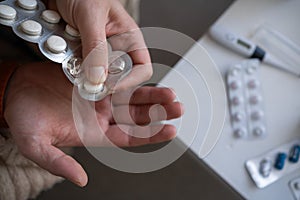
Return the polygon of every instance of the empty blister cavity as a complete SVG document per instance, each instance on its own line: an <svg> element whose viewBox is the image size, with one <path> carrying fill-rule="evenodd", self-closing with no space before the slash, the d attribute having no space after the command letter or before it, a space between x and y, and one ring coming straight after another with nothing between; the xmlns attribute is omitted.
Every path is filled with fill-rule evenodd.
<svg viewBox="0 0 300 200"><path fill-rule="evenodd" d="M295 200L299 200L300 198L300 177L297 178L289 182L289 185L292 192L295 198Z"/></svg>
<svg viewBox="0 0 300 200"><path fill-rule="evenodd" d="M252 139L263 138L266 134L266 128L264 112L264 108L261 87L258 74L259 70L259 64L258 60L247 60L230 68L227 74L227 82L228 94L230 105L230 111L232 120L232 126L234 133L235 137L239 138Z"/></svg>
<svg viewBox="0 0 300 200"><path fill-rule="evenodd" d="M300 139L295 139L290 142L277 147L254 158L250 159L246 161L246 168L251 178L254 182L258 188L263 188L275 182L281 178L291 173L296 170L300 169L299 163L292 162L286 157L294 148L300 144Z"/></svg>
<svg viewBox="0 0 300 200"><path fill-rule="evenodd" d="M52 53L57 54L63 53L66 49L67 48L67 44L65 40L61 37L56 35L52 35L54 36L50 36L47 40L46 43L47 47Z"/></svg>
<svg viewBox="0 0 300 200"><path fill-rule="evenodd" d="M15 9L10 6L6 5L0 5L0 18L7 20L12 20L16 18L17 13Z"/></svg>
<svg viewBox="0 0 300 200"><path fill-rule="evenodd" d="M34 10L36 9L38 4L36 0L17 0L18 5L22 8L28 10Z"/></svg>
<svg viewBox="0 0 300 200"><path fill-rule="evenodd" d="M47 21L46 22L54 24L59 23L59 22L61 18L61 16L56 11L50 10L46 10L44 11L43 11L41 16L43 20Z"/></svg>

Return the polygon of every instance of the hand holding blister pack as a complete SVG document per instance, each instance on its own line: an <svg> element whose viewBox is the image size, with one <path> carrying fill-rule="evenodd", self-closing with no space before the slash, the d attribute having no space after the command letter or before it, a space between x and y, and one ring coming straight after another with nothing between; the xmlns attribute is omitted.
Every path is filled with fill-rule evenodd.
<svg viewBox="0 0 300 200"><path fill-rule="evenodd" d="M132 62L131 58L127 53L120 51L113 51L108 42L108 75L104 83L95 84L87 80L85 69L89 66L82 67L81 44L80 33L75 29L61 20L61 16L56 11L50 10L46 10L45 6L41 1L33 0L7 0L0 3L0 24L10 26L15 34L26 41L37 44L42 54L53 62L61 63L64 73L73 84L78 87L80 96L91 101L98 101L102 99L113 92L113 89L117 83L127 75L128 75L132 68Z"/></svg>

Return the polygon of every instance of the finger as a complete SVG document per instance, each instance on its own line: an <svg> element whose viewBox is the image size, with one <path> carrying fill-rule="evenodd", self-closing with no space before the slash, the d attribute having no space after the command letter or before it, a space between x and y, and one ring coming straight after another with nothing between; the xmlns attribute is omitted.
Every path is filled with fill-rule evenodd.
<svg viewBox="0 0 300 200"><path fill-rule="evenodd" d="M29 159L36 163L41 167L53 174L59 176L63 177L69 180L79 186L82 187L86 185L88 180L87 175L80 164L71 157L67 155L63 152L57 148L49 144L35 144L31 143L30 145L26 145L26 147L21 148L21 152Z"/></svg>
<svg viewBox="0 0 300 200"><path fill-rule="evenodd" d="M88 80L94 84L103 83L106 79L107 75L108 59L108 53L105 28L106 26L108 15L108 11L101 7L100 2L95 1L92 3L97 4L93 8L83 5L77 5L82 7L79 10L78 8L76 22L81 35L82 47L82 52L84 60L82 64L83 67Z"/></svg>
<svg viewBox="0 0 300 200"><path fill-rule="evenodd" d="M122 106L118 106L113 108L113 122L111 123L122 124L135 124L142 125L165 120L169 120L177 118L181 116L183 112L183 108L182 104L177 102L173 102L173 103L162 105L138 105Z"/></svg>
<svg viewBox="0 0 300 200"><path fill-rule="evenodd" d="M118 146L123 147L141 146L142 145L158 143L168 141L172 139L176 136L176 129L174 126L170 125L165 125L161 128L161 126L154 126L138 127L122 125L122 129L121 130L119 126L115 125L110 127L106 133L106 135L111 142ZM146 137L146 136L152 135L153 130L158 129L156 128L162 129L156 134L151 137ZM145 137L134 137L133 135L144 135ZM127 134L125 131L124 133L124 129L128 131ZM130 133L129 135L128 133L129 131Z"/></svg>
<svg viewBox="0 0 300 200"><path fill-rule="evenodd" d="M112 95L112 103L116 105L120 105L125 104L125 105L132 104L166 104L174 101L176 97L175 93L170 89L168 88L164 88L150 87L147 86L139 88L137 90L133 92L129 90L121 92L116 93Z"/></svg>
<svg viewBox="0 0 300 200"><path fill-rule="evenodd" d="M116 91L121 91L128 88L138 85L150 79L153 73L150 55L146 45L142 34L140 30L134 26L130 29L126 28L122 34L119 34L112 37L109 40L112 45L114 50L122 51L126 52L131 56L133 63L133 68L130 74L127 76L116 85L114 89Z"/></svg>

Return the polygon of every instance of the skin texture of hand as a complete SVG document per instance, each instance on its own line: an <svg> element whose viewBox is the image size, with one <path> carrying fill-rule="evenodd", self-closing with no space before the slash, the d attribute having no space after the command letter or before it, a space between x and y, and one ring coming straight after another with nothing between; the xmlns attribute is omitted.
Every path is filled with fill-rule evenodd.
<svg viewBox="0 0 300 200"><path fill-rule="evenodd" d="M71 84L65 77L59 65L51 63L35 63L25 65L18 69L11 79L7 94L5 106L5 118L10 128L13 137L20 151L24 156L33 161L43 168L54 174L65 178L80 186L85 186L87 183L87 176L81 165L72 158L61 151L59 147L81 146L82 143L76 130L72 113L72 93L73 89ZM115 145L123 147L140 145L167 141L175 137L176 131L174 127L170 125L166 125L155 135L149 138L137 138L124 133L116 124L111 106L111 95L99 102L95 103L96 113L98 122L106 137L110 139ZM160 88L145 87L137 90L132 96L129 107L132 118L138 124L146 124L150 122L149 113L149 108L153 105L159 104L163 106L167 115L167 119L171 119L176 118L182 115L182 106L179 102L174 102L175 95L171 90L164 88ZM123 117L122 111L125 108L121 98L117 98L116 106L118 115L124 126L133 126L125 120L129 117ZM95 142L92 134L87 133L86 138L90 137L88 141L94 141L90 144L100 146L107 145L102 141ZM159 121L159 115L155 120ZM156 115L160 112L156 110Z"/></svg>
<svg viewBox="0 0 300 200"><path fill-rule="evenodd" d="M82 54L86 64L84 64L85 73L88 79L93 83L104 82L107 75L108 59L107 38L113 37L110 41L114 51L124 51L131 55L134 65L134 69L131 73L115 90L120 90L135 86L149 79L152 74L151 60L142 35L136 23L129 15L118 0L90 0L86 1L82 0L48 0L48 7L59 11L65 21L74 27L78 29L81 35L82 45ZM94 67L104 66L105 70L99 70ZM105 71L104 76L103 71Z"/></svg>

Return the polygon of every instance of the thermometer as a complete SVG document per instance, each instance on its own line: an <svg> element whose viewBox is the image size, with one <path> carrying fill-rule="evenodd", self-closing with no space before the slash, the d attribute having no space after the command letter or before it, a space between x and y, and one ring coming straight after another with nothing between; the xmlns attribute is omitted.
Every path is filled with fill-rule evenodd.
<svg viewBox="0 0 300 200"><path fill-rule="evenodd" d="M265 63L273 66L277 68L294 74L298 76L300 76L300 72L297 70L293 70L289 68L283 63L275 57L268 53L264 50L252 42L231 32L227 30L223 27L218 25L214 25L209 31L212 38L224 46L232 50L233 51L249 58L255 58Z"/></svg>

